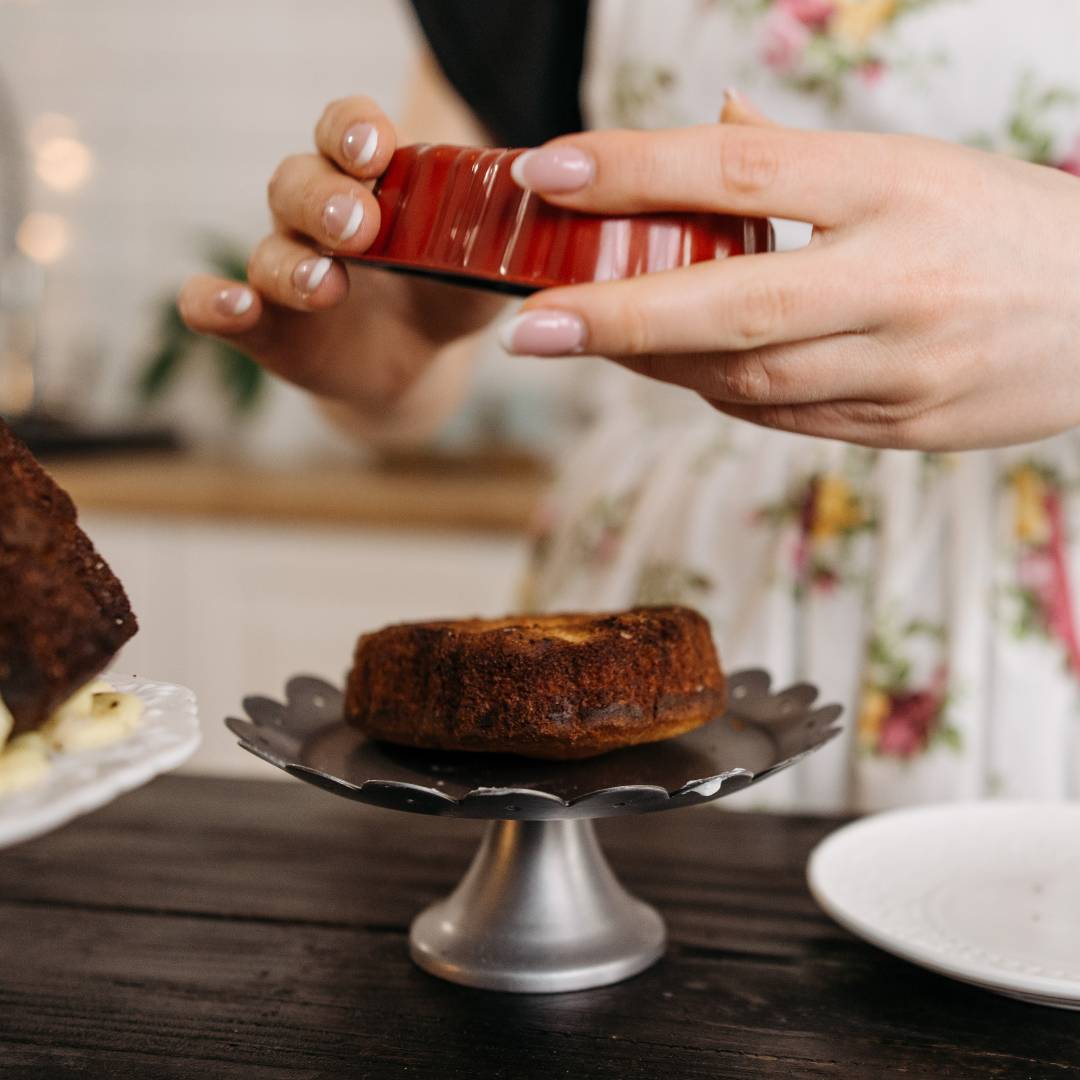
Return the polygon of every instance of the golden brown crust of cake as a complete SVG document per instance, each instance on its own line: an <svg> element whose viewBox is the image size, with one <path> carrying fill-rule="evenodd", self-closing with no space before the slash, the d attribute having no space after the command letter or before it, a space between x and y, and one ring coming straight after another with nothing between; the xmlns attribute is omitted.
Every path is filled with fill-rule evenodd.
<svg viewBox="0 0 1080 1080"><path fill-rule="evenodd" d="M669 738L701 726L722 713L725 703L725 683L707 621L698 613L683 607L655 607L608 614L587 613L416 623L391 626L359 638L347 686L345 709L348 721L372 737L407 746L437 749L509 753L549 759L581 759L622 747Z"/></svg>

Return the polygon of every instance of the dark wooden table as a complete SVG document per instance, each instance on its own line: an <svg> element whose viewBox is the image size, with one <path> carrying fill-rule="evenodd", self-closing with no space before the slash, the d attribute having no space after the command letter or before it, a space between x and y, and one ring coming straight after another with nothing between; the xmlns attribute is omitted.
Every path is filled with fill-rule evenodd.
<svg viewBox="0 0 1080 1080"><path fill-rule="evenodd" d="M414 913L458 880L478 835L479 825L369 810L295 783L164 778L53 834L0 854L0 1075L16 1077L197 1077L296 1080L309 1077L544 1078L715 1080L749 1077L948 1078L1048 1078L1080 1075L1080 1016L1011 1001L937 977L860 943L819 914L803 883L806 854L837 822L818 819L735 814L707 808L600 823L606 849L625 883L665 912L673 940L667 959L634 980L605 989L555 996L499 995L452 986L423 974L406 959L406 930Z"/></svg>

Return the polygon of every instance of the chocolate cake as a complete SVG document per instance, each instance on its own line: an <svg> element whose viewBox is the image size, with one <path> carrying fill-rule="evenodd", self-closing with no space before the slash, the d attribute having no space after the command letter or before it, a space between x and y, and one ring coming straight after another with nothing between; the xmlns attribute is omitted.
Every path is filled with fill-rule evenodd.
<svg viewBox="0 0 1080 1080"><path fill-rule="evenodd" d="M489 620L475 619L394 625L359 638L347 686L346 718L371 737L411 747L510 753L549 759L585 758L622 747L669 738L701 726L722 713L725 703L725 683L707 621L695 611L675 606L636 609L612 614L563 614Z"/></svg>
<svg viewBox="0 0 1080 1080"><path fill-rule="evenodd" d="M79 527L75 507L66 493L50 478L26 448L0 420L0 699L14 718L14 734L39 727L58 706L98 674L138 628L123 587Z"/></svg>

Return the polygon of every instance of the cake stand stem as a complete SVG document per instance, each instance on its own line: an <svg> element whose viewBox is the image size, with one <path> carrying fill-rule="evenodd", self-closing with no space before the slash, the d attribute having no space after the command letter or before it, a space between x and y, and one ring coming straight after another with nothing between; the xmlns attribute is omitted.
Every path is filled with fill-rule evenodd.
<svg viewBox="0 0 1080 1080"><path fill-rule="evenodd" d="M453 982L499 991L543 993L579 990L613 983L637 974L661 956L665 943L665 927L657 911L627 893L608 866L590 820L490 821L470 868L452 894L426 909L413 921L410 937L411 956L426 971Z"/></svg>

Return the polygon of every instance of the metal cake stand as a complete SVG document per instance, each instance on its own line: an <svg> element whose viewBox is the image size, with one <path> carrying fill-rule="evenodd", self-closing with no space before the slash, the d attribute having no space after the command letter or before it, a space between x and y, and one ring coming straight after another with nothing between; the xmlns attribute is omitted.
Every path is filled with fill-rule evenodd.
<svg viewBox="0 0 1080 1080"><path fill-rule="evenodd" d="M666 935L661 915L623 889L604 859L591 819L666 810L700 804L742 790L798 762L838 734L839 705L814 706L818 690L804 683L771 694L769 674L757 669L738 672L730 678L730 704L725 716L685 736L577 762L547 762L511 756L409 750L370 740L344 723L341 690L316 677L296 676L287 683L285 702L251 696L242 703L249 718L225 721L245 749L291 774L335 794L375 806L415 813L490 820L469 870L453 892L418 915L410 930L412 959L432 974L466 985L510 992L560 992L606 985L641 972L663 954Z"/></svg>

